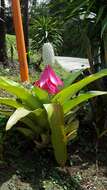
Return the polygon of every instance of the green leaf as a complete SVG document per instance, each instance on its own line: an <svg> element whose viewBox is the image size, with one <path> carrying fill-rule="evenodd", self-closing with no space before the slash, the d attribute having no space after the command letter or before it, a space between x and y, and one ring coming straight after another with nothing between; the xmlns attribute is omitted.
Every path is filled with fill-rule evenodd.
<svg viewBox="0 0 107 190"><path fill-rule="evenodd" d="M104 69L99 72L95 74L93 74L83 79L78 82L75 83L64 89L57 94L56 94L52 100L52 102L58 102L62 105L68 100L74 96L78 92L83 88L92 82L103 77L107 76L107 69Z"/></svg>
<svg viewBox="0 0 107 190"><path fill-rule="evenodd" d="M99 22L103 14L105 7L106 6L103 6L99 8L98 15L96 19L96 24Z"/></svg>
<svg viewBox="0 0 107 190"><path fill-rule="evenodd" d="M49 131L49 124L47 118L46 112L45 109L41 109L41 108L31 111L26 109L22 107L20 108L19 108L13 113L12 114L9 119L6 126L6 130L9 130L10 129L19 121L23 122L25 124L36 133L37 133L37 134L42 132L43 131L48 129Z"/></svg>
<svg viewBox="0 0 107 190"><path fill-rule="evenodd" d="M39 99L44 103L48 103L49 101L49 97L47 92L37 87L33 87L32 89L32 93L36 96L39 98L37 99Z"/></svg>
<svg viewBox="0 0 107 190"><path fill-rule="evenodd" d="M29 110L22 108L18 108L10 117L6 125L6 130L8 130L12 128L17 122L29 114L31 112Z"/></svg>
<svg viewBox="0 0 107 190"><path fill-rule="evenodd" d="M93 6L95 2L95 0L91 1L89 2L91 3L89 3L85 13L84 14L84 19L85 19L90 15L91 9Z"/></svg>
<svg viewBox="0 0 107 190"><path fill-rule="evenodd" d="M39 107L41 107L41 103L40 102L37 98L38 97L34 97L29 90L28 90L18 83L8 79L4 77L0 77L0 88L5 90L10 93L16 96L20 99L29 107L33 109L35 109Z"/></svg>
<svg viewBox="0 0 107 190"><path fill-rule="evenodd" d="M74 120L68 125L66 125L64 130L66 134L66 135L76 130L76 132L79 126L79 120L76 119Z"/></svg>
<svg viewBox="0 0 107 190"><path fill-rule="evenodd" d="M36 121L34 122L38 125L36 126L40 126L42 130L44 128L46 129L44 130L49 129L49 125L46 112L45 109L43 109L39 108L39 109L34 110L27 116L30 118L34 121Z"/></svg>
<svg viewBox="0 0 107 190"><path fill-rule="evenodd" d="M64 114L64 120L66 124L68 124L72 122L74 119L75 121L75 119L77 115L77 113L74 113L71 111L66 114Z"/></svg>
<svg viewBox="0 0 107 190"><path fill-rule="evenodd" d="M107 28L107 16L106 16L103 21L102 24L101 33L101 37L102 37L104 33Z"/></svg>
<svg viewBox="0 0 107 190"><path fill-rule="evenodd" d="M8 117L13 114L13 111L11 110L6 110L2 109L2 111L0 108L0 114L2 114Z"/></svg>
<svg viewBox="0 0 107 190"><path fill-rule="evenodd" d="M79 125L79 120L75 119L77 120L72 121L70 124L65 127L65 131L68 143L71 139L72 140L77 136L77 132Z"/></svg>
<svg viewBox="0 0 107 190"><path fill-rule="evenodd" d="M68 77L64 79L64 87L68 87L70 85L82 74L83 70L78 70L80 71L75 71L71 73L70 73Z"/></svg>
<svg viewBox="0 0 107 190"><path fill-rule="evenodd" d="M4 98L0 97L0 104L3 104L16 108L22 107L22 104L16 101L15 99L11 98Z"/></svg>
<svg viewBox="0 0 107 190"><path fill-rule="evenodd" d="M88 100L88 99L101 95L106 95L107 93L107 92L99 91L89 91L89 92L82 94L80 94L80 95L76 97L71 100L68 101L63 104L63 108L64 112L65 113L69 112L72 108L73 109L81 103Z"/></svg>
<svg viewBox="0 0 107 190"><path fill-rule="evenodd" d="M85 5L87 4L87 1L86 0L78 0L78 2L75 2L75 1L73 2L75 5L74 5L75 8L72 10L72 14L73 14ZM76 6L75 6L76 5Z"/></svg>
<svg viewBox="0 0 107 190"><path fill-rule="evenodd" d="M65 165L67 158L67 141L66 136L64 130L64 116L62 107L58 104L45 104L44 106L47 112L49 124L50 124L51 132L51 140L54 151L55 157L58 163L63 166L64 165Z"/></svg>
<svg viewBox="0 0 107 190"><path fill-rule="evenodd" d="M68 142L75 139L77 136L77 130L76 129L74 130L68 134L66 138L67 138L67 142Z"/></svg>
<svg viewBox="0 0 107 190"><path fill-rule="evenodd" d="M38 126L36 122L30 118L29 119L29 115L21 119L21 123L22 122L31 129L28 130L32 130L33 133L40 134L42 132L42 128L39 126Z"/></svg>

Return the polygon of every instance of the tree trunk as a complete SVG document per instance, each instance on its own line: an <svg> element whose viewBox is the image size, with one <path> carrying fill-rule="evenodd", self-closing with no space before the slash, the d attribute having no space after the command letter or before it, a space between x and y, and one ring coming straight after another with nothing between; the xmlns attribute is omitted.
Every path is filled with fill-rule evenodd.
<svg viewBox="0 0 107 190"><path fill-rule="evenodd" d="M105 67L105 52L103 39L101 39L101 45L100 49L101 55L101 68L104 69Z"/></svg>
<svg viewBox="0 0 107 190"><path fill-rule="evenodd" d="M92 74L96 72L95 71L93 61L92 50L91 45L92 44L88 43L88 46L86 50L88 61L89 59L90 70Z"/></svg>
<svg viewBox="0 0 107 190"><path fill-rule="evenodd" d="M22 5L23 19L23 27L24 31L25 43L27 55L28 64L30 62L29 51L29 13L28 15L29 7L29 0L22 0Z"/></svg>
<svg viewBox="0 0 107 190"><path fill-rule="evenodd" d="M104 46L105 58L105 66L107 69L107 31L105 31L103 35Z"/></svg>
<svg viewBox="0 0 107 190"><path fill-rule="evenodd" d="M0 13L0 63L3 64L4 67L8 66L8 62L6 48L6 33L5 18L5 5L4 0L1 0Z"/></svg>

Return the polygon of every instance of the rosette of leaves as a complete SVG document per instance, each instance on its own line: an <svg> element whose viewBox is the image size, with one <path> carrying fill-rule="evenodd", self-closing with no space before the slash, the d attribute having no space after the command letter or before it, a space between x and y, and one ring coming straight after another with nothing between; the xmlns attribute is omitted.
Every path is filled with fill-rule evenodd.
<svg viewBox="0 0 107 190"><path fill-rule="evenodd" d="M82 93L81 90L83 91L83 88L92 82L107 75L107 70L105 69L97 73L89 76L77 82L74 82L77 77L82 73L79 71L72 73L70 78L65 80L65 88L63 89L55 95L50 95L45 91L37 87L33 87L32 84L29 89L18 83L0 76L0 88L11 94L15 96L12 98L0 97L0 103L11 107L8 111L4 109L0 110L1 113L7 115L9 118L6 125L6 132L14 127L14 129L19 131L25 135L29 139L35 142L39 146L43 147L44 146L48 146L48 144L51 144L53 148L55 157L57 161L60 165L65 165L67 158L67 143L76 136L76 134L79 124L79 122L76 117L76 109L82 105L82 103L95 96L107 94L107 92L97 91L90 91ZM21 122L25 125L14 125L20 122Z"/></svg>
<svg viewBox="0 0 107 190"><path fill-rule="evenodd" d="M32 49L37 50L37 51L41 49L43 45L43 44L48 42L52 43L56 51L56 53L61 46L63 41L62 38L62 34L60 33L62 33L59 26L58 22L51 17L47 16L48 17L44 16L40 16L36 19L32 19L31 24L31 31L30 31L32 42Z"/></svg>

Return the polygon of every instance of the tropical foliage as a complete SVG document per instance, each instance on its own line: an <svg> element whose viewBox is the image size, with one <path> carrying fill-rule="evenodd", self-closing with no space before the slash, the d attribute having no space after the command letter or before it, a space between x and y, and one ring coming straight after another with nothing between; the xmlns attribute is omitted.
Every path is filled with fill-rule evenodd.
<svg viewBox="0 0 107 190"><path fill-rule="evenodd" d="M62 44L62 40L61 31L59 27L59 25L57 21L51 17L47 16L40 16L35 20L36 19L32 19L31 30L32 47L33 49L40 50L43 44L47 42L48 42L52 43L56 51L57 50L58 52L58 48L60 48Z"/></svg>
<svg viewBox="0 0 107 190"><path fill-rule="evenodd" d="M94 74L89 76L79 81L74 83L75 79L79 76L82 71L71 75L69 81L71 85L63 89L55 95L50 95L44 90L35 86L30 85L26 87L21 85L20 84L0 76L0 88L4 90L13 95L13 98L0 97L0 104L3 104L9 106L9 109L5 108L0 110L1 113L9 117L8 121L6 125L6 130L14 129L19 131L25 135L29 139L33 140L37 147L42 147L47 146L51 143L54 150L54 154L57 161L60 165L64 165L67 159L67 143L75 137L76 135L79 124L79 122L76 116L76 112L82 104L82 103L95 96L107 94L106 92L100 91L94 91L82 92L83 88L92 82L107 75L107 71L106 69ZM59 81L54 74L50 72L49 78L52 83L57 79ZM12 128L17 122L19 124ZM47 84L47 80L43 82ZM40 81L41 83L41 78Z"/></svg>
<svg viewBox="0 0 107 190"><path fill-rule="evenodd" d="M52 1L50 0L50 4L49 5L51 12L52 15L57 17L57 19L65 21L64 24L64 39L63 37L64 42L63 51L62 53L67 55L74 56L79 57L77 56L88 57L91 68L92 73L99 70L101 68L107 67L106 66L107 61L106 58L106 49L107 44L106 29L107 24L106 23L106 13L107 7L104 1L90 0L81 0L65 1L65 0L57 2L58 1ZM69 33L70 30L70 35L66 35Z"/></svg>

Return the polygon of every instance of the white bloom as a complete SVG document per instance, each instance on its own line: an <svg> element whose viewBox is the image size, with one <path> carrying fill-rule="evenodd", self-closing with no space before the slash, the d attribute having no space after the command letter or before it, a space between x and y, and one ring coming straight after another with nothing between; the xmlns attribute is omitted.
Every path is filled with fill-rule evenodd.
<svg viewBox="0 0 107 190"><path fill-rule="evenodd" d="M51 43L44 43L42 50L42 54L43 62L45 65L49 65L47 64L52 65L55 63L55 58L54 51L53 47Z"/></svg>

